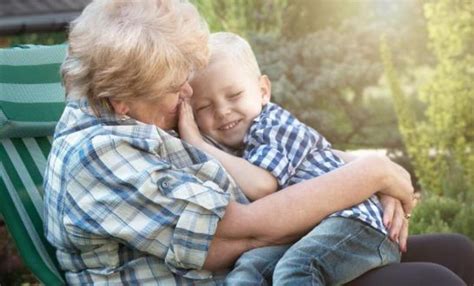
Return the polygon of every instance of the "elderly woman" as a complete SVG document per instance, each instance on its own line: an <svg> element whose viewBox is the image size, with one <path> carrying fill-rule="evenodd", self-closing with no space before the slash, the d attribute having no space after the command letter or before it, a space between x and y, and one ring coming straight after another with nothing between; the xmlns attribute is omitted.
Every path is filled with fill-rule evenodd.
<svg viewBox="0 0 474 286"><path fill-rule="evenodd" d="M298 184L254 202L250 203L218 162L204 153L181 141L174 130L177 126L180 102L193 95L188 81L193 71L206 65L208 57L207 44L208 30L194 7L185 1L173 0L98 0L92 2L72 25L69 37L69 53L62 67L68 102L57 126L45 176L46 230L47 239L57 248L57 256L69 284L142 284L147 283L164 285L187 284L222 284L226 271L243 252L257 247L294 242L327 215L360 202L378 191L385 204L385 221L391 225L391 235L399 241L402 250L406 247L407 223L403 212L411 210L412 187L406 172L384 157L366 156L324 176ZM375 274L367 278L379 283Z"/></svg>

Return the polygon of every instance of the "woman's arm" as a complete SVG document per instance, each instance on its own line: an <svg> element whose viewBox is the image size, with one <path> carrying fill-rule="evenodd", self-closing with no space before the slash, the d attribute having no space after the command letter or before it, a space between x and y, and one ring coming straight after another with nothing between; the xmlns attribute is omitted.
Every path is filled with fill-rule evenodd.
<svg viewBox="0 0 474 286"><path fill-rule="evenodd" d="M340 158L346 163L353 161L358 158L357 157L357 156L351 153L334 149L331 151L337 156Z"/></svg>
<svg viewBox="0 0 474 286"><path fill-rule="evenodd" d="M186 102L182 102L180 109L180 117L179 124L180 138L199 149L209 154L218 160L230 174L234 179L246 196L252 201L263 197L276 191L278 187L277 181L273 175L265 169L255 166L246 160L227 153L211 145L204 141L195 122L190 105Z"/></svg>
<svg viewBox="0 0 474 286"><path fill-rule="evenodd" d="M241 253L255 247L287 243L293 241L312 228L324 218L335 211L340 210L361 202L380 190L384 193L401 199L404 203L406 208L411 209L411 198L413 191L411 183L406 177L390 160L381 156L369 155L360 158L344 166L326 174L289 187L281 191L265 197L248 205L241 205L237 203L230 203L223 218L219 223L208 253L204 268L210 270L216 270L230 266Z"/></svg>
<svg viewBox="0 0 474 286"><path fill-rule="evenodd" d="M401 204L399 200L384 194L377 194L381 203L383 207L383 222L389 233L391 240L398 243L401 251L405 252L407 250L408 226L408 221L406 218L405 213ZM355 160L358 157L352 153L337 150L332 151L345 162L350 162Z"/></svg>

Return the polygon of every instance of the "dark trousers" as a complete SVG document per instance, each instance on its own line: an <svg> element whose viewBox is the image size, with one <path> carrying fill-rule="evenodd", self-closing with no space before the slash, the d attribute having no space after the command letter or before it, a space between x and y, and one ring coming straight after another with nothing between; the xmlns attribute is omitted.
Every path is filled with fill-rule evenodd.
<svg viewBox="0 0 474 286"><path fill-rule="evenodd" d="M430 234L428 235L414 235L409 237L407 247L407 252L402 255L401 263L397 264L393 264L372 270L366 273L348 284L346 285L355 286L377 286L381 285L388 286L422 286L426 285L435 286L450 286L463 285L474 286L474 245L472 241L465 236L454 234Z"/></svg>

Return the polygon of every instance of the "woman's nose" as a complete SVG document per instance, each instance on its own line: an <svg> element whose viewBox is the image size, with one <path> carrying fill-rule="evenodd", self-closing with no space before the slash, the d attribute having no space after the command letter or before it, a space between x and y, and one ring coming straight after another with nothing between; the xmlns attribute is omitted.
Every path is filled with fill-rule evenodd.
<svg viewBox="0 0 474 286"><path fill-rule="evenodd" d="M181 87L180 94L183 98L190 98L192 96L193 92L193 90L189 82L187 82Z"/></svg>

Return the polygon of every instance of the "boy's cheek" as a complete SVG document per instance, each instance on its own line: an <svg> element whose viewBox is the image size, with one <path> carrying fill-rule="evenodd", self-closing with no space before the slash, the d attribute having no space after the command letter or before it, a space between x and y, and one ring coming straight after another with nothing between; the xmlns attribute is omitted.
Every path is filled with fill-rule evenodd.
<svg viewBox="0 0 474 286"><path fill-rule="evenodd" d="M201 130L204 127L202 123L202 119L200 115L199 114L195 114L195 120L197 125Z"/></svg>
<svg viewBox="0 0 474 286"><path fill-rule="evenodd" d="M210 125L203 119L198 117L197 119L196 117L196 121L197 125L201 131L201 132L205 133L209 133L208 132L210 128L209 127Z"/></svg>

